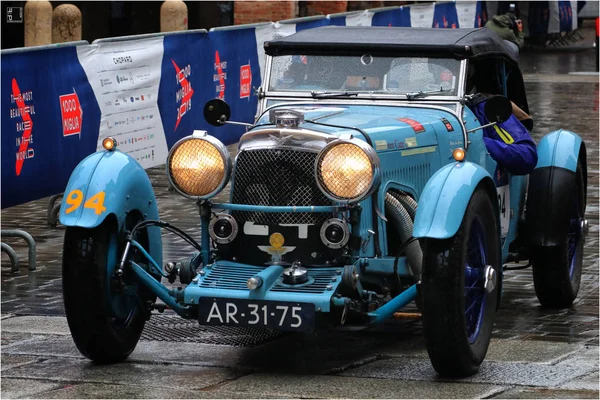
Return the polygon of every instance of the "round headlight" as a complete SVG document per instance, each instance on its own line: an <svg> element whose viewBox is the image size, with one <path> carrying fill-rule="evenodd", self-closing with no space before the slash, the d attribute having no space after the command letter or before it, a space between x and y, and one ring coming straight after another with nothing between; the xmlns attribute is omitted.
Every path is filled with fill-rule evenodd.
<svg viewBox="0 0 600 400"><path fill-rule="evenodd" d="M231 163L229 153L225 145L215 138L208 135L203 131L195 131L193 135L184 138L177 142L170 151L167 160L167 175L174 188L183 195L191 198L206 199L211 197L220 191L228 181L231 169Z"/></svg>
<svg viewBox="0 0 600 400"><path fill-rule="evenodd" d="M318 155L316 161L316 173L318 185L327 197L335 201L350 202L357 202L370 195L380 182L379 169L380 162L375 150L364 141L356 139L344 140L340 139L328 144Z"/></svg>

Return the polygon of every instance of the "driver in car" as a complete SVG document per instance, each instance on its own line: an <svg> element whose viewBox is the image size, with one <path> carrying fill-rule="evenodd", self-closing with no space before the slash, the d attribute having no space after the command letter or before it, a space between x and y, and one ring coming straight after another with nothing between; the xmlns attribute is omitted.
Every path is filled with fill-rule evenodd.
<svg viewBox="0 0 600 400"><path fill-rule="evenodd" d="M513 114L504 122L483 129L483 139L490 156L502 167L514 175L526 175L532 172L537 164L538 157L536 145L529 133L527 126L531 129L533 125L531 117L512 102L513 108ZM483 126L490 122L485 115L484 110L485 103L490 96L500 92L493 79L488 74L476 73L470 65L467 86L467 93L477 93L471 100L468 105Z"/></svg>

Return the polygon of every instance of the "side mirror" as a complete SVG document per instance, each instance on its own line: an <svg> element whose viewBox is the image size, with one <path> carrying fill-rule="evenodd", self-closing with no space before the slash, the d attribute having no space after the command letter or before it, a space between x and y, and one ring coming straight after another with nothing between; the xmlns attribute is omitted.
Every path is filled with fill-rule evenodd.
<svg viewBox="0 0 600 400"><path fill-rule="evenodd" d="M509 119L512 114L512 105L510 101L505 97L498 95L490 97L484 106L484 111L485 115L490 122L500 123L504 122Z"/></svg>
<svg viewBox="0 0 600 400"><path fill-rule="evenodd" d="M228 121L231 116L231 111L230 107L226 102L222 100L217 98L208 101L205 105L203 113L205 120L210 124L214 126L223 126Z"/></svg>

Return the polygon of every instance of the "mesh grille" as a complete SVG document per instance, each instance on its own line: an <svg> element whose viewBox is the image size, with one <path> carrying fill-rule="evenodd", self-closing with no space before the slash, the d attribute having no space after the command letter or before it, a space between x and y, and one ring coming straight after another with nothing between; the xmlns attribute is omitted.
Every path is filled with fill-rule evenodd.
<svg viewBox="0 0 600 400"><path fill-rule="evenodd" d="M307 151L282 149L259 149L257 150L245 150L238 155L235 171L233 195L233 203L269 206L309 206L332 205L317 186L314 171L316 153ZM239 221L252 221L258 224L276 225L281 224L322 224L327 218L327 214L319 213L274 213L252 212L235 212L234 217Z"/></svg>
<svg viewBox="0 0 600 400"><path fill-rule="evenodd" d="M187 321L178 316L158 315L152 315L151 319L147 322L141 336L141 340L173 342L190 342L207 344L237 346L238 347L252 347L273 340L282 336L280 332L268 329L248 327L210 326L200 326L197 321Z"/></svg>

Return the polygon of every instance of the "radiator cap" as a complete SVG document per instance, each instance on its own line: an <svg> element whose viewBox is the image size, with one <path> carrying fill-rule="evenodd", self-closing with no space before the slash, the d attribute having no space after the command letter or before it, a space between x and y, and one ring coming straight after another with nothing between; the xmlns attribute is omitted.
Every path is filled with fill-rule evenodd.
<svg viewBox="0 0 600 400"><path fill-rule="evenodd" d="M308 272L306 268L302 267L299 261L295 261L290 268L286 268L283 272L283 284L302 284L308 282Z"/></svg>

